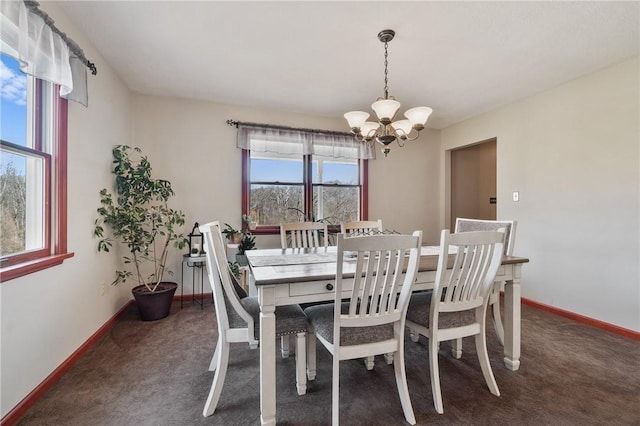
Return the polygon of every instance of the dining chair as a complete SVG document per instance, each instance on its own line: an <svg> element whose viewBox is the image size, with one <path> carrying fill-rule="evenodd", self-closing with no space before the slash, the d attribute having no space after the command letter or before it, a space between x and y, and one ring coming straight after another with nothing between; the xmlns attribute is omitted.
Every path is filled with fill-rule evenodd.
<svg viewBox="0 0 640 426"><path fill-rule="evenodd" d="M407 313L406 324L411 331L427 337L431 383L434 405L437 412L443 414L443 407L440 384L438 355L439 349L439 342L474 336L479 363L486 382L492 394L499 396L499 390L490 365L486 343L486 313L489 296L501 261L504 247L504 233L484 231L449 234L449 230L442 230L439 256L433 292L419 292L411 296ZM449 250L451 246L456 248L453 262L449 262Z"/></svg>
<svg viewBox="0 0 640 426"><path fill-rule="evenodd" d="M374 231L383 231L382 220L378 220L374 221L353 221L341 222L341 233L347 236L360 236L374 233ZM364 359L364 363L368 371L374 368L375 356L371 356ZM393 358L392 354L385 354L384 356L386 361L389 365L393 363Z"/></svg>
<svg viewBox="0 0 640 426"><path fill-rule="evenodd" d="M406 310L418 269L422 236L421 230L410 235L380 235L345 238L343 234L337 235L337 268L334 289L334 303L314 306L305 309L313 332L309 337L309 351L315 346L314 336L333 356L332 393L332 425L339 425L339 361L390 353L394 353L394 366L396 383L406 422L416 424L407 385L404 358L404 331Z"/></svg>
<svg viewBox="0 0 640 426"><path fill-rule="evenodd" d="M326 223L320 222L292 222L290 223L281 223L280 228L281 246L283 249L288 247L295 248L328 247L328 236Z"/></svg>
<svg viewBox="0 0 640 426"><path fill-rule="evenodd" d="M203 412L205 417L213 414L219 401L227 370L229 359L230 343L248 343L251 349L257 349L259 342L259 319L260 309L257 296L240 298L235 288L224 248L224 244L219 223L215 221L199 226L199 230L203 235L205 245L207 270L209 281L212 287L218 328L218 339L215 351L209 367L209 371L215 371L213 382ZM306 363L306 338L309 325L305 315L299 305L277 306L276 313L276 337L296 335L296 381L298 395L306 394L307 379L305 373Z"/></svg>
<svg viewBox="0 0 640 426"><path fill-rule="evenodd" d="M281 248L303 248L328 247L328 231L326 223L320 222L292 222L288 223L280 223ZM283 358L287 358L290 353L290 336L283 336L281 339L281 354ZM312 379L315 375L311 372L309 378Z"/></svg>
<svg viewBox="0 0 640 426"><path fill-rule="evenodd" d="M348 236L357 235L364 235L373 231L383 231L382 220L370 221L349 221L341 223L341 233Z"/></svg>
<svg viewBox="0 0 640 426"><path fill-rule="evenodd" d="M486 220L462 218L456 218L455 232L484 231L495 231L504 228L505 232L504 255L511 256L514 249L517 222L512 220ZM493 325L500 344L504 346L504 328L500 310L500 295L504 282L502 281L496 281L490 295L489 304L491 307ZM456 342L454 349L454 354L459 358L462 352L461 340Z"/></svg>

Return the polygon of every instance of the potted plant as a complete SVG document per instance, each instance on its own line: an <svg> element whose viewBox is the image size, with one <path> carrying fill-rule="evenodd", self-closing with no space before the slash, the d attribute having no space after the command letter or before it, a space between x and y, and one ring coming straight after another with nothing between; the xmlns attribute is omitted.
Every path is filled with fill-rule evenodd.
<svg viewBox="0 0 640 426"><path fill-rule="evenodd" d="M257 221L250 216L243 213L242 220L244 225L243 227L241 240L238 246L238 252L236 255L236 261L242 266L248 265L248 261L245 254L246 250L251 250L255 248L255 237L251 231L257 227Z"/></svg>
<svg viewBox="0 0 640 426"><path fill-rule="evenodd" d="M231 245L232 244L240 244L241 241L243 237L243 232L239 230L237 230L227 223L225 223L226 228L221 231L225 236Z"/></svg>
<svg viewBox="0 0 640 426"><path fill-rule="evenodd" d="M247 250L251 250L255 248L255 238L250 231L247 230L243 232L243 236L239 245L238 246L238 252L236 255L236 261L242 266L248 265L248 261L245 253Z"/></svg>
<svg viewBox="0 0 640 426"><path fill-rule="evenodd" d="M171 246L181 249L185 247L187 241L178 230L185 222L185 217L182 211L174 210L168 206L168 200L174 193L170 181L151 178L152 166L139 148L122 145L118 145L113 148L113 173L115 177L115 195L105 188L100 191L100 207L96 210L100 216L95 222L94 234L99 238L98 251L109 252L115 239L127 247L128 253L122 257L128 269L116 271L116 277L112 284L116 285L132 279L139 284L132 289L142 320L156 320L168 316L177 284L163 281L164 274L172 274L166 267L168 253ZM110 235L105 235L104 225L110 230Z"/></svg>
<svg viewBox="0 0 640 426"><path fill-rule="evenodd" d="M240 265L236 262L228 261L229 270L238 281L240 278Z"/></svg>
<svg viewBox="0 0 640 426"><path fill-rule="evenodd" d="M244 223L247 225L248 229L252 231L256 229L258 225L258 220L256 219L252 216L245 214L243 214L242 218Z"/></svg>

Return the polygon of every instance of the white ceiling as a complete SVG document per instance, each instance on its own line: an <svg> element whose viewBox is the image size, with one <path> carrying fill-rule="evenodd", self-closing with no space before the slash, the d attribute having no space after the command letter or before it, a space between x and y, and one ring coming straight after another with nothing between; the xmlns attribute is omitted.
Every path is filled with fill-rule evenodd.
<svg viewBox="0 0 640 426"><path fill-rule="evenodd" d="M390 28L396 30L396 37L389 45L389 92L403 104L401 111L414 106L429 106L435 109L428 127L442 128L476 115L554 87L568 81L640 54L640 2L308 2L66 1L58 3L87 36L130 89L140 93L191 98L340 118L344 112L356 109L370 111L370 104L384 92L384 48L377 38L379 30Z"/></svg>

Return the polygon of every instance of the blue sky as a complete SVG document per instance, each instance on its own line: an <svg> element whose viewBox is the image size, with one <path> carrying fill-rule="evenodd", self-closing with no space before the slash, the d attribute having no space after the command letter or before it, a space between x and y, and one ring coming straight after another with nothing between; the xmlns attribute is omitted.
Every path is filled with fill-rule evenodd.
<svg viewBox="0 0 640 426"><path fill-rule="evenodd" d="M19 63L14 59L3 54L0 57L0 138L6 141L16 144L26 146L26 106L27 100L26 77L19 69ZM25 166L25 162L24 158L3 152L0 156L0 161L2 164L2 170L9 162L13 164L19 174L24 174Z"/></svg>
<svg viewBox="0 0 640 426"><path fill-rule="evenodd" d="M26 89L26 77L19 69L19 65L18 61L3 54L0 57L0 97L0 138L6 141L21 145L25 145L26 141L26 104L27 100Z"/></svg>
<svg viewBox="0 0 640 426"><path fill-rule="evenodd" d="M271 160L263 159L253 159L251 169L251 179L254 181L276 181L284 182L299 183L303 181L302 161ZM323 171L323 182L331 182L338 181L344 184L358 184L358 167L354 164L341 164L326 162L325 160ZM317 177L317 163L313 163L313 176Z"/></svg>

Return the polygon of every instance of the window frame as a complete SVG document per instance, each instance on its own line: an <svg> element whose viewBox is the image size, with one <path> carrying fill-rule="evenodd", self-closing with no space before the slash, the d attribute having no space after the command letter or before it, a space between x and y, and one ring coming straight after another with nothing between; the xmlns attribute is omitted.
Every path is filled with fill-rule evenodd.
<svg viewBox="0 0 640 426"><path fill-rule="evenodd" d="M0 282L4 282L58 265L75 254L67 252L67 175L68 161L67 157L68 111L68 101L60 97L58 84L50 88L52 93L51 110L48 116L52 118L50 152L47 152L42 130L47 109L42 106L45 98L43 94L45 84L51 84L39 79L34 78L35 97L33 101L35 105L27 104L32 110L33 118L35 122L33 128L33 148L17 147L26 152L33 151L50 156L50 163L48 169L45 173L45 211L44 248L0 258Z"/></svg>
<svg viewBox="0 0 640 426"><path fill-rule="evenodd" d="M305 215L309 216L313 209L313 190L315 186L336 187L344 186L351 187L355 185L329 185L318 183L313 183L312 168L313 154L303 155L303 187L304 207ZM250 165L251 159L250 150L242 149L241 182L242 187L241 206L242 215L250 215ZM358 163L360 178L360 220L368 220L368 160L359 158ZM272 235L280 233L279 225L261 225L259 223L257 228L251 231L254 235ZM329 226L329 231L333 233L340 231L340 224ZM243 222L242 226L244 230L247 225Z"/></svg>

